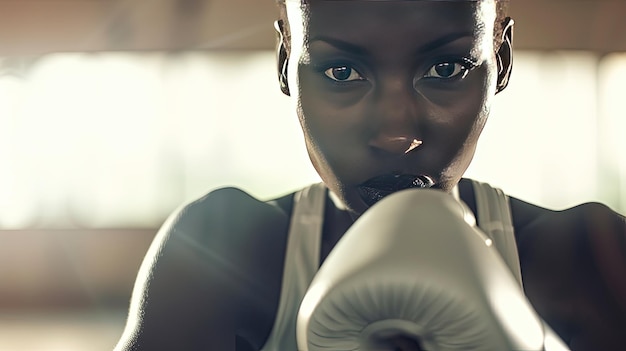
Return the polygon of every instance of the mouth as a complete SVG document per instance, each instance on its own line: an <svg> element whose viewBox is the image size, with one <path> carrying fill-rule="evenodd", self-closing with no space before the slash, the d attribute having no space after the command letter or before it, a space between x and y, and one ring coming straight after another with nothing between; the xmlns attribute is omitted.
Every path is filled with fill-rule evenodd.
<svg viewBox="0 0 626 351"><path fill-rule="evenodd" d="M358 188L361 199L370 207L388 195L401 190L413 188L432 188L435 184L433 179L425 175L419 175L399 174L397 175L389 174L375 177L361 184Z"/></svg>

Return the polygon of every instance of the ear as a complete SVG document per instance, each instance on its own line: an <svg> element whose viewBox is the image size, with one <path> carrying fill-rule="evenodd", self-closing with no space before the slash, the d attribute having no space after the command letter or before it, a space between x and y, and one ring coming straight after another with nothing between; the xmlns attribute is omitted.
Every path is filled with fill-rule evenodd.
<svg viewBox="0 0 626 351"><path fill-rule="evenodd" d="M290 96L287 73L288 73L288 63L289 53L287 49L285 26L285 22L281 19L274 22L274 27L277 32L278 36L277 54L278 70L278 76L280 88L284 95Z"/></svg>
<svg viewBox="0 0 626 351"><path fill-rule="evenodd" d="M513 51L512 42L514 22L509 16L502 23L503 28L502 35L502 42L496 54L498 68L497 87L496 94L504 90L507 86L511 75L513 59Z"/></svg>

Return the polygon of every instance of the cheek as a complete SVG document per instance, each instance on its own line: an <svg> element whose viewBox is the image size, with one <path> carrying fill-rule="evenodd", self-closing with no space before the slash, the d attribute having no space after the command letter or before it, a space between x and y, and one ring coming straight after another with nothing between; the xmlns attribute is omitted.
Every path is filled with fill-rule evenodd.
<svg viewBox="0 0 626 351"><path fill-rule="evenodd" d="M436 127L432 129L436 134L435 138L437 146L437 152L441 158L446 160L443 170L444 178L448 179L453 183L461 177L471 162L480 136L488 118L490 106L495 90L489 69L485 68L475 73L459 91L446 91L439 94L432 94L433 98L429 100L431 104L431 116L435 116Z"/></svg>
<svg viewBox="0 0 626 351"><path fill-rule="evenodd" d="M495 95L496 83L493 65L486 65L480 68L479 69L475 82L473 82L473 87L464 98L463 108L472 116L466 118L472 122L471 134L476 138L480 135L489 115L491 103L494 96Z"/></svg>
<svg viewBox="0 0 626 351"><path fill-rule="evenodd" d="M315 169L325 183L347 203L344 187L360 179L366 166L369 155L366 147L370 129L366 121L367 105L365 100L352 101L355 94L337 92L320 85L318 78L311 76L315 73L305 69L300 74L298 114L303 131L308 154Z"/></svg>
<svg viewBox="0 0 626 351"><path fill-rule="evenodd" d="M299 75L298 107L299 118L307 138L323 149L330 148L329 152L339 147L342 151L356 147L363 137L363 117L365 113L365 106L353 97L361 94L332 91L321 82L316 72L312 72L308 69L302 69Z"/></svg>
<svg viewBox="0 0 626 351"><path fill-rule="evenodd" d="M296 96L294 97L297 101L296 111L304 134L305 143L309 157L314 167L325 183L332 183L334 179L331 158L338 152L335 150L341 150L348 141L349 136L344 134L342 139L341 131L343 130L341 125L342 121L336 110L332 108L315 87L306 73L298 72L298 88ZM342 147L341 143L345 143Z"/></svg>
<svg viewBox="0 0 626 351"><path fill-rule="evenodd" d="M467 144L469 142L475 142L482 130L486 122L488 115L490 100L490 94L484 90L484 79L478 78L458 91L445 91L431 94L427 96L428 106L428 113L431 124L431 130L440 147L444 147L451 152L455 149Z"/></svg>
<svg viewBox="0 0 626 351"><path fill-rule="evenodd" d="M336 166L348 163L344 156L352 153L354 148L358 145L353 133L347 132L344 124L337 122L341 119L320 106L313 103L315 101L306 101L311 98L308 94L299 106L300 122L303 130L306 148L310 159L318 173L327 182L330 176L340 171Z"/></svg>
<svg viewBox="0 0 626 351"><path fill-rule="evenodd" d="M492 95L485 85L477 88L465 96L463 104L460 104L457 114L459 116L458 120L463 122L457 124L457 133L458 140L464 142L459 147L460 157L464 158L467 167L473 157L478 140L488 119Z"/></svg>
<svg viewBox="0 0 626 351"><path fill-rule="evenodd" d="M478 139L487 121L490 112L492 101L495 95L497 81L496 80L495 68L490 66L491 67L486 68L480 89L477 89L473 97L475 102L472 107L476 113L476 117L474 123L474 127L472 130L472 136L474 139Z"/></svg>

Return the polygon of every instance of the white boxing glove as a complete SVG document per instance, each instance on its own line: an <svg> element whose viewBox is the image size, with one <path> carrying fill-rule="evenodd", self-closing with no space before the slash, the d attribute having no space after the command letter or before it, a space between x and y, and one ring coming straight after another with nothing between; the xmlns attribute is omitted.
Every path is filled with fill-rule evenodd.
<svg viewBox="0 0 626 351"><path fill-rule="evenodd" d="M319 270L302 302L297 319L297 342L300 351L391 350L383 341L398 336L416 338L425 350L434 351L455 350L549 350L567 350L566 346L542 321L531 306L519 285L490 241L475 225L474 216L468 208L448 194L438 190L424 189L410 189L389 195L366 212L350 229L338 243Z"/></svg>

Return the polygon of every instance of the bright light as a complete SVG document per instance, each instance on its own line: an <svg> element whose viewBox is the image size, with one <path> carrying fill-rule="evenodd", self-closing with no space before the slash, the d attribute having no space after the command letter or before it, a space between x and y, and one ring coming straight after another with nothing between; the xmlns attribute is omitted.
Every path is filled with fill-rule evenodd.
<svg viewBox="0 0 626 351"><path fill-rule="evenodd" d="M139 54L116 53L94 54L57 54L41 59L22 80L10 77L0 77L0 137L0 162L6 167L0 176L0 227L47 226L158 226L171 211L183 202L192 200L217 187L238 186L261 198L277 196L319 180L310 165L304 149L298 122L287 99L279 92L273 68L275 57L272 52L231 53Z"/></svg>
<svg viewBox="0 0 626 351"><path fill-rule="evenodd" d="M599 68L599 79L601 83L599 96L601 109L601 126L600 135L603 141L600 145L600 167L602 174L602 180L601 184L605 184L601 192L617 207L622 209L626 208L626 108L624 95L626 78L626 54L614 54L606 57L602 62Z"/></svg>
<svg viewBox="0 0 626 351"><path fill-rule="evenodd" d="M597 57L591 53L577 52L529 52L517 53L510 85L506 90L496 96L491 115L480 141L476 156L466 175L491 183L504 189L506 193L536 204L556 209L561 209L592 200L602 200L598 194L598 145L604 141L598 138L596 82Z"/></svg>
<svg viewBox="0 0 626 351"><path fill-rule="evenodd" d="M275 53L270 51L251 52L193 52L174 54L148 53L55 54L37 60L23 76L0 76L0 228L18 228L28 226L157 226L174 208L221 186L238 186L263 199L283 194L319 180L309 162L292 102L280 93L276 79ZM602 59L589 53L563 52L518 52L510 88L498 95L474 161L467 175L503 188L509 194L543 206L561 208L592 200L604 202L621 212L626 211L626 139L622 136L626 123L621 87L626 79L626 55L613 55Z"/></svg>

